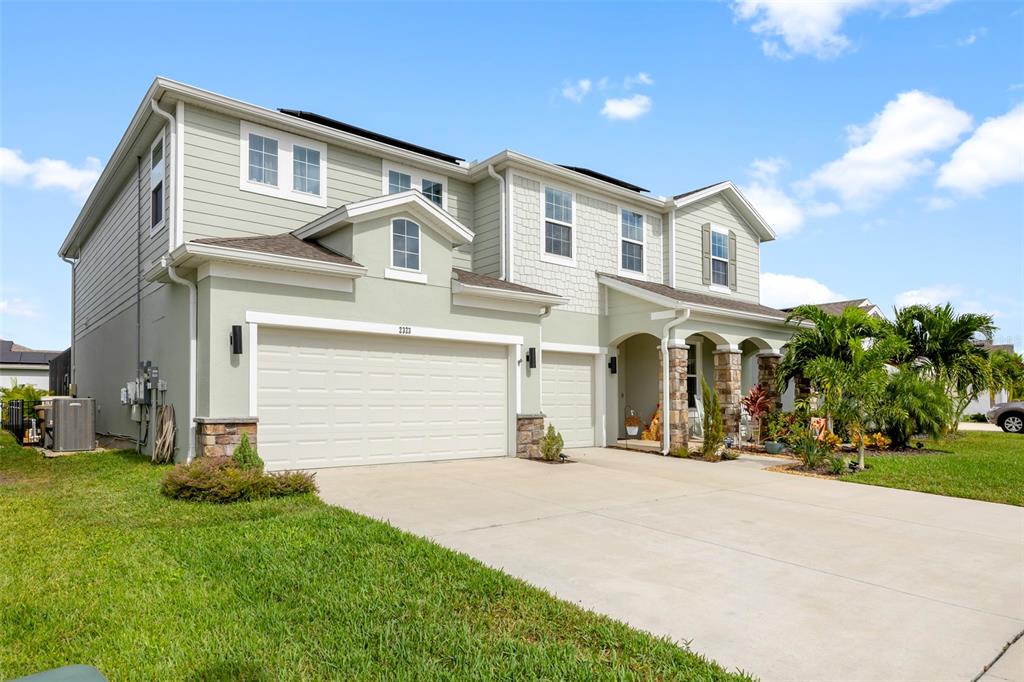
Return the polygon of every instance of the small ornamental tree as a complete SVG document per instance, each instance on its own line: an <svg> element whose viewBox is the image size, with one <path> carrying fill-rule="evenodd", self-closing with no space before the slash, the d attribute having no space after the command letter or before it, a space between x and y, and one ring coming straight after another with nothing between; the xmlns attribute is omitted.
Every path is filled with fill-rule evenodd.
<svg viewBox="0 0 1024 682"><path fill-rule="evenodd" d="M723 417L717 393L708 386L706 381L702 376L702 396L705 409L703 421L703 440L701 448L702 457L707 461L717 461L720 456L719 451L724 442L724 428Z"/></svg>
<svg viewBox="0 0 1024 682"><path fill-rule="evenodd" d="M546 433L541 439L539 444L542 457L548 461L557 461L563 450L564 446L564 440L560 433L555 430L554 426L549 424Z"/></svg>
<svg viewBox="0 0 1024 682"><path fill-rule="evenodd" d="M239 443L235 448L232 455L233 462L241 469L246 470L263 470L264 464L257 452L248 439L248 435L243 433Z"/></svg>

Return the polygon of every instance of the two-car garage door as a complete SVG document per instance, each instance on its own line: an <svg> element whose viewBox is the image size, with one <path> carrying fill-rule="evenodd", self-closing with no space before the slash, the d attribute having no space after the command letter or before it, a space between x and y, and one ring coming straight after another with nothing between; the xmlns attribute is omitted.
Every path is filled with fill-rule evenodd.
<svg viewBox="0 0 1024 682"><path fill-rule="evenodd" d="M508 448L508 346L496 344L474 344L445 340L266 327L258 331L257 391L259 426L259 450L269 469L308 468L506 455Z"/></svg>

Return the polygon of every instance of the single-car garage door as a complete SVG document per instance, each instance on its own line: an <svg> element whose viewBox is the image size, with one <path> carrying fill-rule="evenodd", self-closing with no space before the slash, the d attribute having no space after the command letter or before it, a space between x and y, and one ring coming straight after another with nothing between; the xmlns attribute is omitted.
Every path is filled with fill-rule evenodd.
<svg viewBox="0 0 1024 682"><path fill-rule="evenodd" d="M258 329L257 401L259 451L269 469L312 468L506 455L508 448L507 346L390 336L262 327Z"/></svg>
<svg viewBox="0 0 1024 682"><path fill-rule="evenodd" d="M542 356L542 410L547 418L547 423L553 425L562 435L566 447L589 447L595 444L594 376L594 360L592 355L545 351Z"/></svg>

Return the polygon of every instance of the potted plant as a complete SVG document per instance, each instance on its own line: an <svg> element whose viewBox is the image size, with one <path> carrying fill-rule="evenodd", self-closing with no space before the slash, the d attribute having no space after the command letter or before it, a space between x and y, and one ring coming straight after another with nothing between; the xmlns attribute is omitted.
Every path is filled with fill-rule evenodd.
<svg viewBox="0 0 1024 682"><path fill-rule="evenodd" d="M765 451L769 454L780 454L784 451L785 446L782 440L788 433L788 425L786 422L785 414L781 412L773 412L769 414L767 429L767 439L764 443Z"/></svg>
<svg viewBox="0 0 1024 682"><path fill-rule="evenodd" d="M627 436L634 438L638 435L642 424L639 414L633 409L627 405L626 410L626 415L624 421Z"/></svg>

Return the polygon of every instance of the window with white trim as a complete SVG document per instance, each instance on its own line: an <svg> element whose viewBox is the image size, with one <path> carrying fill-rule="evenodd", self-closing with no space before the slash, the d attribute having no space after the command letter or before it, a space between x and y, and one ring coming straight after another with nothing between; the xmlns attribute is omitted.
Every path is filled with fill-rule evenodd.
<svg viewBox="0 0 1024 682"><path fill-rule="evenodd" d="M644 270L644 218L642 214L623 209L621 213L621 250L620 268L625 271L643 274Z"/></svg>
<svg viewBox="0 0 1024 682"><path fill-rule="evenodd" d="M165 199L164 186L165 172L164 149L164 136L162 130L160 134L151 146L150 157L151 225L151 234L159 229L164 223Z"/></svg>
<svg viewBox="0 0 1024 682"><path fill-rule="evenodd" d="M569 259L573 258L573 202L571 193L545 186L545 205L544 252L548 254Z"/></svg>
<svg viewBox="0 0 1024 682"><path fill-rule="evenodd" d="M729 237L727 232L713 228L711 232L711 280L713 285L729 286Z"/></svg>
<svg viewBox="0 0 1024 682"><path fill-rule="evenodd" d="M392 220L392 267L418 271L420 267L420 229L418 224L405 218Z"/></svg>
<svg viewBox="0 0 1024 682"><path fill-rule="evenodd" d="M320 195L320 176L321 156L319 151L296 144L293 148L293 190L315 195Z"/></svg>
<svg viewBox="0 0 1024 682"><path fill-rule="evenodd" d="M241 156L240 189L265 195L326 207L326 171L327 149L326 144L244 121L240 121L240 152Z"/></svg>
<svg viewBox="0 0 1024 682"><path fill-rule="evenodd" d="M435 176L414 169L385 165L384 172L384 191L388 194L392 194L407 191L411 189L416 189L422 193L424 197L442 209L446 207L446 182L443 177Z"/></svg>

